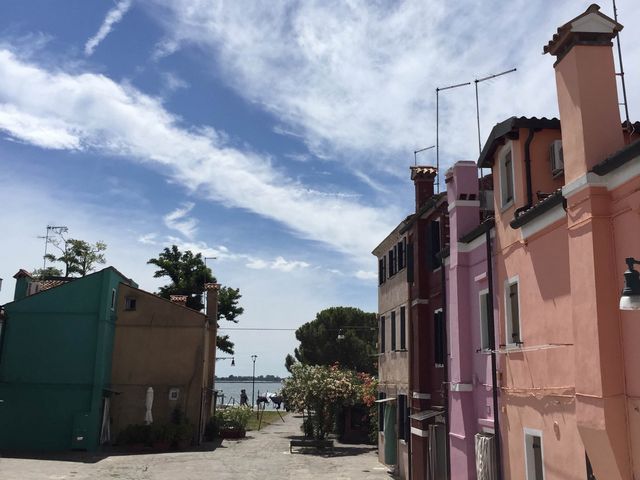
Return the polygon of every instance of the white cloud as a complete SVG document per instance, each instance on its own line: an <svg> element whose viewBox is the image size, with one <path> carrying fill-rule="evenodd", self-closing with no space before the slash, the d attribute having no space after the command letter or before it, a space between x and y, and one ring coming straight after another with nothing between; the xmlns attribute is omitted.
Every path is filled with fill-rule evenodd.
<svg viewBox="0 0 640 480"><path fill-rule="evenodd" d="M195 205L193 202L184 202L182 205L163 217L165 225L169 228L177 231L185 237L192 240L197 230L198 221L195 219L187 216L191 211Z"/></svg>
<svg viewBox="0 0 640 480"><path fill-rule="evenodd" d="M309 263L303 261L287 260L280 256L271 261L266 260L249 256L249 261L246 265L247 268L258 270L268 269L281 271L284 272L290 272L299 269L304 269L310 267Z"/></svg>
<svg viewBox="0 0 640 480"><path fill-rule="evenodd" d="M37 145L61 148L66 144L69 148L117 155L152 166L198 195L220 202L229 207L241 208L281 223L303 238L314 240L368 264L370 260L368 253L392 227L390 220L399 217L400 213L391 207L377 208L351 199L314 193L303 184L288 177L272 166L271 159L227 146L225 135L211 128L188 129L180 119L166 110L159 101L129 86L119 84L102 75L89 73L73 74L57 71L49 71L38 65L19 60L11 51L0 49L0 103L3 107L4 116L0 128L17 139ZM24 118L30 118L30 129L24 129ZM53 138L51 132L59 130L60 135Z"/></svg>
<svg viewBox="0 0 640 480"><path fill-rule="evenodd" d="M148 233L146 234L140 235L137 240L139 242L143 244L150 245L156 245L158 244L157 239L157 234L155 233Z"/></svg>
<svg viewBox="0 0 640 480"><path fill-rule="evenodd" d="M373 271L358 270L355 274L356 278L358 278L362 280L368 280L377 279L378 277L377 273Z"/></svg>
<svg viewBox="0 0 640 480"><path fill-rule="evenodd" d="M120 0L115 7L109 10L103 22L95 35L86 42L84 49L85 55L90 56L92 55L97 47L107 36L112 30L115 24L121 21L123 17L131 7L131 0Z"/></svg>
<svg viewBox="0 0 640 480"><path fill-rule="evenodd" d="M435 143L435 88L471 80L471 86L440 92L440 159L444 169L456 160L478 158L473 80L514 67L519 72L482 83L479 88L483 142L494 124L514 115L557 116L553 57L541 55L542 48L560 25L585 10L587 4L578 0L560 2L513 0L507 10L499 0L444 2L436 0L409 0L401 2L310 0L303 2L218 2L214 0L145 0L154 11L169 12L163 17L169 43L198 45L222 79L241 96L275 114L281 124L278 131L303 137L314 153L326 153L351 165L365 164L374 170L367 172L373 189L385 171L405 176L402 168L413 162L412 150ZM622 33L628 79L640 77L640 1L619 0L618 7L625 29ZM640 109L640 89L630 89L630 103ZM435 163L435 151L420 160ZM602 12L611 15L610 6L605 5Z"/></svg>

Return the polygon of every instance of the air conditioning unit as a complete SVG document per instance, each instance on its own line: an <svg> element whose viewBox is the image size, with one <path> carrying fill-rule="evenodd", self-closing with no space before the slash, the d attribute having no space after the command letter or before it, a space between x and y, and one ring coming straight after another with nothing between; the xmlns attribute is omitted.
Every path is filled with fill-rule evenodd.
<svg viewBox="0 0 640 480"><path fill-rule="evenodd" d="M555 178L564 173L564 164L563 155L562 140L556 140L551 143L549 152L550 160L551 172L553 177Z"/></svg>

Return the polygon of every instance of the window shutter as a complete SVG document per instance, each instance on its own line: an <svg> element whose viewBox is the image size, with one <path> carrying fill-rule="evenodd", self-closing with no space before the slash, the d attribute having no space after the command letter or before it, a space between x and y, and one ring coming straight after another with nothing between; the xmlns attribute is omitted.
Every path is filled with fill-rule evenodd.
<svg viewBox="0 0 640 480"><path fill-rule="evenodd" d="M406 350L406 310L404 306L400 308L400 349L402 350Z"/></svg>
<svg viewBox="0 0 640 480"><path fill-rule="evenodd" d="M407 252L407 283L414 283L414 265L413 244L409 243L406 250Z"/></svg>

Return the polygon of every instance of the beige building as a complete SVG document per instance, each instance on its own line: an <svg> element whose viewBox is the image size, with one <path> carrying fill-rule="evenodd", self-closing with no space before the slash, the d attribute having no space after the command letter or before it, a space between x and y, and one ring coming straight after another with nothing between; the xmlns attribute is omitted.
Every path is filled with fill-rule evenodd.
<svg viewBox="0 0 640 480"><path fill-rule="evenodd" d="M146 410L145 401L149 387L153 388L152 416L155 423L168 423L175 409L180 408L190 422L195 426L194 439L198 444L202 438L205 423L211 415L213 382L215 369L216 324L218 284L207 284L207 315L185 307L186 297L176 296L170 301L121 282L118 290L117 315L112 361L111 387L113 391L110 408L112 421L111 437L116 438L119 431L131 424L144 423Z"/></svg>
<svg viewBox="0 0 640 480"><path fill-rule="evenodd" d="M378 259L379 280L378 299L379 333L379 360L378 364L379 382L379 427L378 441L380 462L394 467L402 479L408 478L409 440L408 414L409 370L408 334L409 330L408 319L407 247L406 236L399 234L402 223L384 239L372 252Z"/></svg>

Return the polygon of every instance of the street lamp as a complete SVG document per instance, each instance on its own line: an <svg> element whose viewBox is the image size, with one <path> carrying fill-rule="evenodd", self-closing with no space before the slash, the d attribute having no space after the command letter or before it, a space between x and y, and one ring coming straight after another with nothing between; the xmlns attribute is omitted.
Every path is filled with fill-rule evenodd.
<svg viewBox="0 0 640 480"><path fill-rule="evenodd" d="M619 306L620 310L640 310L640 273L634 269L634 265L640 264L640 261L630 257L625 259L628 268L624 273L624 287L621 294Z"/></svg>
<svg viewBox="0 0 640 480"><path fill-rule="evenodd" d="M215 360L226 360L231 359L231 366L235 366L235 361L234 357L216 357Z"/></svg>
<svg viewBox="0 0 640 480"><path fill-rule="evenodd" d="M251 355L251 358L253 362L253 366L252 385L252 409L254 405L255 384L255 363L258 356L254 354L255 355Z"/></svg>

